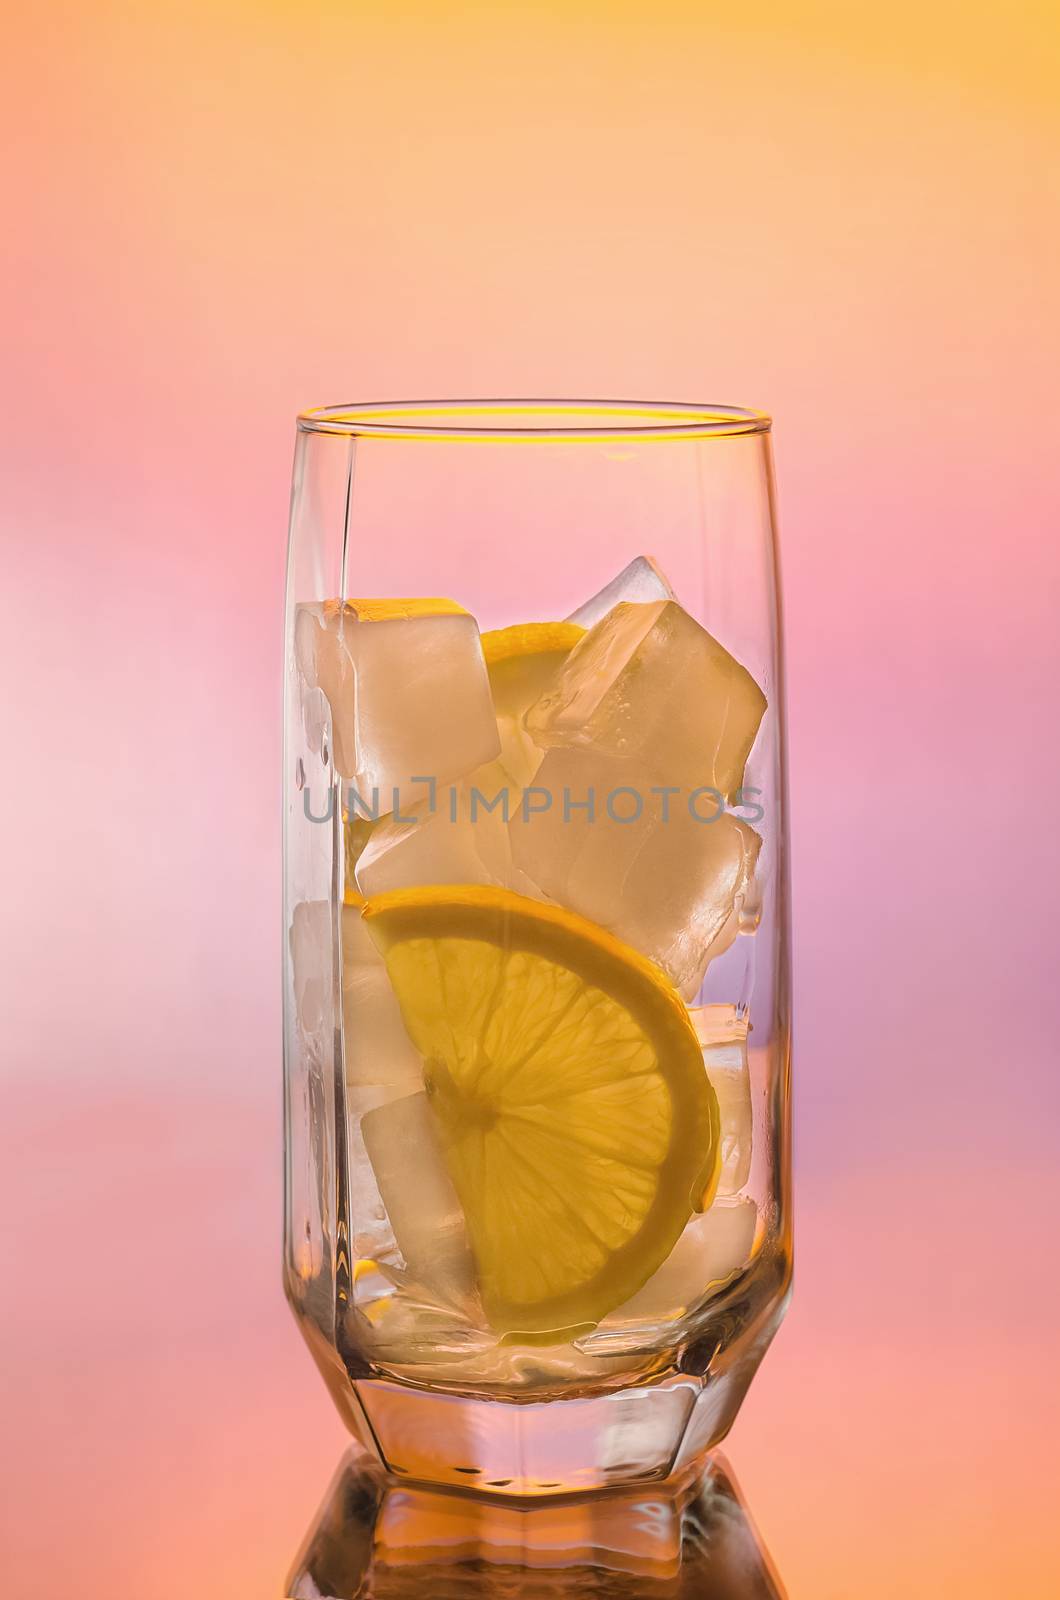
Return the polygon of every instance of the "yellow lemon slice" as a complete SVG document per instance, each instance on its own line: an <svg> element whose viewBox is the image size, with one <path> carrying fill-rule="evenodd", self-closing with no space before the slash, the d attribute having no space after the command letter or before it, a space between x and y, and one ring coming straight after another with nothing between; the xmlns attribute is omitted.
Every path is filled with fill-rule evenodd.
<svg viewBox="0 0 1060 1600"><path fill-rule="evenodd" d="M368 900L362 914L387 966L408 1032L420 1054L444 1158L463 1209L487 1318L498 1332L562 1339L595 1323L637 1291L668 1256L693 1210L716 1185L720 1150L718 1106L687 1011L661 969L604 931L574 914L497 888L441 886L397 890Z"/></svg>
<svg viewBox="0 0 1060 1600"><path fill-rule="evenodd" d="M520 789L530 782L544 754L522 726L525 712L551 688L570 651L584 637L585 629L572 622L526 623L484 633L481 640L502 746L500 761L503 774Z"/></svg>
<svg viewBox="0 0 1060 1600"><path fill-rule="evenodd" d="M483 652L488 668L516 662L525 664L542 655L554 655L565 657L584 635L586 630L580 625L569 621L524 623L483 633L481 637Z"/></svg>

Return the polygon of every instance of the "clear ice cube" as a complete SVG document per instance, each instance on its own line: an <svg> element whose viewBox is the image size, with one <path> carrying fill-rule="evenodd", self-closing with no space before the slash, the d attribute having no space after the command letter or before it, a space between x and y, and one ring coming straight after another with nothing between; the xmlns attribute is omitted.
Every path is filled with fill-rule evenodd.
<svg viewBox="0 0 1060 1600"><path fill-rule="evenodd" d="M347 1107L347 1150L350 1178L350 1211L349 1224L351 1236L352 1270L355 1274L364 1271L368 1263L396 1268L400 1262L400 1255L361 1135L361 1111L354 1105Z"/></svg>
<svg viewBox="0 0 1060 1600"><path fill-rule="evenodd" d="M745 765L766 707L765 695L745 668L672 599L645 604L620 602L573 648L554 685L526 712L525 727L541 748L592 748L601 755L622 759L637 758L646 781L734 797L742 782Z"/></svg>
<svg viewBox="0 0 1060 1600"><path fill-rule="evenodd" d="M390 989L385 967L355 908L342 908L342 996L348 1132L352 1245L354 1256L397 1260L397 1251L371 1169L360 1140L360 1114L396 1094L423 1089L422 1064L404 1030L396 999ZM323 1074L330 1074L334 1064L336 1019L331 997L334 980L333 908L327 900L302 902L294 907L289 935L297 1021Z"/></svg>
<svg viewBox="0 0 1060 1600"><path fill-rule="evenodd" d="M673 1319L697 1305L710 1291L718 1292L751 1258L757 1221L757 1209L753 1200L717 1201L704 1214L691 1218L667 1259L637 1293L612 1314L617 1319Z"/></svg>
<svg viewBox="0 0 1060 1600"><path fill-rule="evenodd" d="M458 1300L469 1292L475 1278L462 1210L442 1157L427 1094L422 1092L391 1099L366 1112L360 1119L360 1132L394 1238L410 1278L443 1298Z"/></svg>
<svg viewBox="0 0 1060 1600"><path fill-rule="evenodd" d="M666 578L652 558L642 555L635 558L601 590L576 610L568 619L588 629L597 623L619 602L650 602L674 598L674 592Z"/></svg>
<svg viewBox="0 0 1060 1600"><path fill-rule="evenodd" d="M652 781L639 760L615 761L585 749L551 749L526 792L510 828L514 863L544 895L607 928L660 964L687 998L695 996L709 961L722 949L736 909L751 880L761 841L750 826L714 804L692 806L687 795L653 793Z"/></svg>
<svg viewBox="0 0 1060 1600"><path fill-rule="evenodd" d="M325 760L328 743L328 732L331 722L330 702L320 688L310 686L302 682L301 700L303 723L308 748L314 757Z"/></svg>
<svg viewBox="0 0 1060 1600"><path fill-rule="evenodd" d="M463 784L443 786L435 792L433 809L428 798L410 810L382 820L373 829L356 865L357 888L366 897L417 885L454 884L512 884L512 859L506 817L508 807L519 802L519 790L508 791L505 775L495 763ZM503 799L493 810L489 806L499 792Z"/></svg>
<svg viewBox="0 0 1060 1600"><path fill-rule="evenodd" d="M370 1271L377 1272L380 1266L400 1270L401 1256L363 1139L362 1120L365 1116L413 1092L406 1086L348 1083L346 1089L347 1151L350 1182L350 1224L352 1243L352 1269L357 1285ZM360 1301L364 1298L364 1291L358 1290L355 1297ZM416 1088L422 1087L422 1078Z"/></svg>
<svg viewBox="0 0 1060 1600"><path fill-rule="evenodd" d="M423 1089L422 1060L409 1038L384 963L368 933L358 907L344 905L342 913L343 943L342 1002L346 1083L349 1090L379 1088L409 1093Z"/></svg>
<svg viewBox="0 0 1060 1600"><path fill-rule="evenodd" d="M735 1006L717 1004L691 1008L690 1017L702 1047L705 1066L718 1100L720 1117L721 1169L716 1195L720 1198L731 1196L744 1188L749 1178L752 1152L752 1109L746 1022L737 1016Z"/></svg>
<svg viewBox="0 0 1060 1600"><path fill-rule="evenodd" d="M322 689L331 707L334 762L341 777L349 779L370 806L376 796L381 814L391 811L398 797L421 792L411 779L431 777L440 783L458 778L496 757L500 746L476 619L447 601L351 601L299 605L295 620L295 654L305 684Z"/></svg>
<svg viewBox="0 0 1060 1600"><path fill-rule="evenodd" d="M289 944L297 1020L303 1033L310 1038L323 1029L330 1012L329 998L333 981L332 927L331 906L327 900L300 902L294 906L289 933Z"/></svg>

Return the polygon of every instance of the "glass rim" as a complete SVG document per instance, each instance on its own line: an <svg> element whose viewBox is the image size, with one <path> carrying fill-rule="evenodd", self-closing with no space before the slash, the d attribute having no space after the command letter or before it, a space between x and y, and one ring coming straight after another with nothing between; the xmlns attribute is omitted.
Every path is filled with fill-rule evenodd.
<svg viewBox="0 0 1060 1600"><path fill-rule="evenodd" d="M720 437L770 432L773 420L766 412L728 405L604 399L483 398L479 399L361 402L308 408L297 415L298 432L392 439L451 440L623 441Z"/></svg>

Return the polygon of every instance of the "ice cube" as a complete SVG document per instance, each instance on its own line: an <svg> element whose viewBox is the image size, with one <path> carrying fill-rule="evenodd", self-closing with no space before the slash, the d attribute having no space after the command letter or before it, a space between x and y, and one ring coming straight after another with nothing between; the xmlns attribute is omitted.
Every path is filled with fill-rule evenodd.
<svg viewBox="0 0 1060 1600"><path fill-rule="evenodd" d="M422 1091L387 1101L362 1115L359 1128L393 1235L410 1277L446 1299L466 1295L473 1283L473 1266L460 1204L444 1164L427 1095Z"/></svg>
<svg viewBox="0 0 1060 1600"><path fill-rule="evenodd" d="M521 805L521 790L511 783L499 760L475 771L466 781L435 791L433 808L428 799L410 810L381 820L373 827L356 865L356 893L363 899L401 888L446 884L487 884L503 887L536 899L542 897L536 887L514 863L508 824Z"/></svg>
<svg viewBox="0 0 1060 1600"><path fill-rule="evenodd" d="M329 701L320 688L307 686L303 681L301 697L302 714L307 746L314 758L324 759L328 741L328 732L331 722L331 714Z"/></svg>
<svg viewBox="0 0 1060 1600"><path fill-rule="evenodd" d="M691 1219L665 1262L633 1297L611 1314L617 1319L672 1319L690 1310L706 1297L708 1291L718 1292L751 1258L757 1221L757 1209L753 1200L717 1201L708 1211Z"/></svg>
<svg viewBox="0 0 1060 1600"><path fill-rule="evenodd" d="M400 1096L423 1091L422 1061L408 1037L383 962L356 907L342 907L342 1002L353 1241L354 1255L396 1260L397 1249L360 1135L360 1117ZM333 917L328 900L302 902L294 907L289 937L297 1020L329 1074L334 1060L336 1024L331 999L334 971Z"/></svg>
<svg viewBox="0 0 1060 1600"><path fill-rule="evenodd" d="M295 654L306 685L322 689L331 707L335 769L353 784L369 806L377 797L380 814L393 810L397 796L420 795L413 778L431 777L440 783L459 778L498 755L500 745L477 626L473 617L448 600L349 600L298 606L295 621Z"/></svg>
<svg viewBox="0 0 1060 1600"><path fill-rule="evenodd" d="M599 621L619 602L650 602L674 598L674 591L656 563L649 557L641 555L635 558L607 585L575 611L568 620L589 628Z"/></svg>
<svg viewBox="0 0 1060 1600"><path fill-rule="evenodd" d="M294 906L289 934L289 943L297 1019L304 1034L312 1037L323 1029L330 1015L330 997L333 981L332 915L330 903L325 900L302 902Z"/></svg>
<svg viewBox="0 0 1060 1600"><path fill-rule="evenodd" d="M702 1047L705 1066L718 1100L720 1117L721 1171L716 1193L718 1197L731 1196L743 1188L749 1179L752 1148L752 1110L746 1022L737 1015L735 1006L717 1004L691 1008L690 1017Z"/></svg>
<svg viewBox="0 0 1060 1600"><path fill-rule="evenodd" d="M696 994L709 961L722 947L733 915L750 883L761 841L749 826L714 803L703 807L684 793L669 795L656 791L639 760L617 761L580 748L550 750L524 797L510 827L514 863L543 894L608 929L660 964L688 999Z"/></svg>
<svg viewBox="0 0 1060 1600"><path fill-rule="evenodd" d="M512 874L512 859L506 819L510 805L519 801L519 790L508 791L506 777L495 762L466 783L444 786L435 791L433 808L429 797L406 812L381 820L373 829L356 866L356 885L365 898L414 885L491 883L509 886ZM490 806L498 792L502 798L494 809Z"/></svg>
<svg viewBox="0 0 1060 1600"><path fill-rule="evenodd" d="M423 1089L422 1060L408 1036L383 961L368 934L358 907L344 906L342 915L343 939L342 1009L346 1083L349 1089L385 1088L409 1093Z"/></svg>
<svg viewBox="0 0 1060 1600"><path fill-rule="evenodd" d="M637 758L648 781L734 797L743 780L744 767L766 707L765 696L745 668L672 599L646 604L619 602L573 649L553 686L527 711L526 728L540 747L588 748L615 758Z"/></svg>
<svg viewBox="0 0 1060 1600"><path fill-rule="evenodd" d="M348 1084L346 1091L347 1157L350 1186L350 1224L355 1282L367 1270L366 1263L397 1268L400 1263L400 1254L364 1143L361 1126L363 1117L401 1097L407 1090L385 1086Z"/></svg>

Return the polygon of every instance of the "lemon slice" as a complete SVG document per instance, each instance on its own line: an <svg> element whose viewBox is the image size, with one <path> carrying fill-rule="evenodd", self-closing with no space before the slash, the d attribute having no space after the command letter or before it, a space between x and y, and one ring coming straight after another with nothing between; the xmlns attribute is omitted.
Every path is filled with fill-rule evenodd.
<svg viewBox="0 0 1060 1600"><path fill-rule="evenodd" d="M586 630L579 624L567 621L523 623L503 629L488 631L481 635L483 652L488 668L498 667L503 664L520 663L533 665L534 659L546 655L565 657L584 635Z"/></svg>
<svg viewBox="0 0 1060 1600"><path fill-rule="evenodd" d="M668 1256L691 1213L717 1181L720 1147L718 1106L688 1014L665 975L654 964L582 917L504 890L477 886L400 889L368 900L362 914L387 966L408 1032L420 1054L443 1155L463 1209L486 1316L498 1332L563 1339L595 1323L637 1291Z"/></svg>
<svg viewBox="0 0 1060 1600"><path fill-rule="evenodd" d="M482 634L481 641L503 750L500 759L501 772L520 789L530 782L544 754L525 730L522 720L527 710L552 687L571 650L585 634L585 629L573 622L523 623Z"/></svg>

